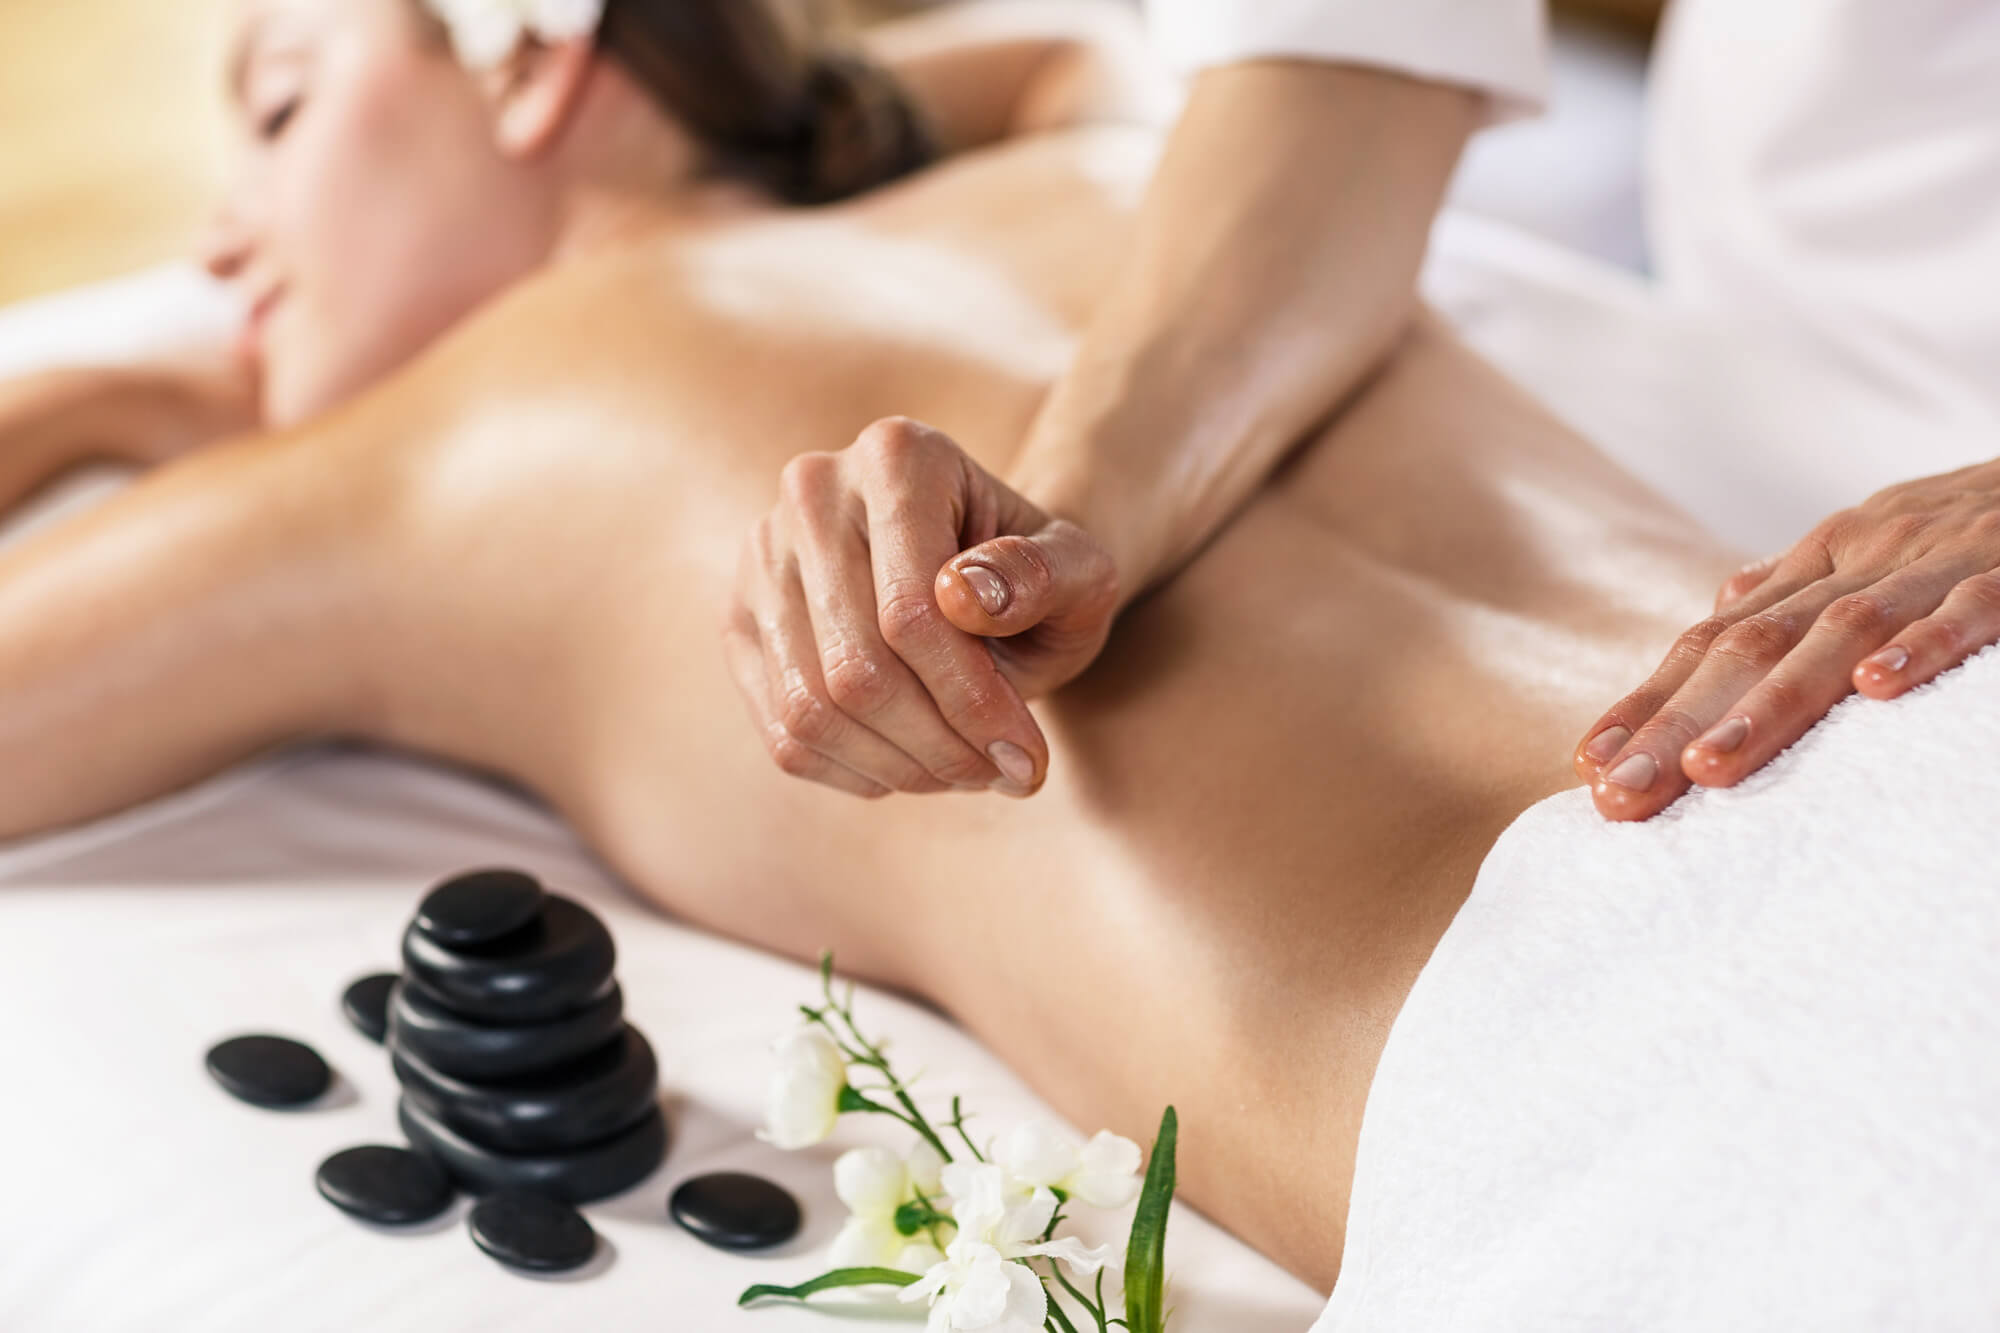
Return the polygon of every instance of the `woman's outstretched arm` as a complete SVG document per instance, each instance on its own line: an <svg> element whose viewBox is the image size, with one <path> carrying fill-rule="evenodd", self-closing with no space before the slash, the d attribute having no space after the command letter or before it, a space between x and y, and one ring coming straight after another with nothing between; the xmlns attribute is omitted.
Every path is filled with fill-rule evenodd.
<svg viewBox="0 0 2000 1333"><path fill-rule="evenodd" d="M373 531L382 512L379 469L365 464L337 431L237 439L162 467L98 508L0 554L0 841L77 822L177 789L277 743L352 729L365 718L367 706L357 667L367 625Z"/></svg>
<svg viewBox="0 0 2000 1333"><path fill-rule="evenodd" d="M97 367L51 370L0 382L0 514L14 507L39 488L75 466L94 461L152 464L185 452L195 446L248 426L255 412L247 377L163 367L151 369L136 367Z"/></svg>

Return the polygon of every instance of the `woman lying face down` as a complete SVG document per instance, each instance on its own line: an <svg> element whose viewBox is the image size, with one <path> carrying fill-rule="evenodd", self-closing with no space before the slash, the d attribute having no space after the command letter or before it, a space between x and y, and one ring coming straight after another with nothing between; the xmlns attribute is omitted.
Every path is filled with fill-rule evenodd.
<svg viewBox="0 0 2000 1333"><path fill-rule="evenodd" d="M271 747L336 736L392 745L515 781L551 803L641 894L694 923L803 958L834 947L846 967L942 1004L1073 1117L1144 1138L1168 1101L1181 1110L1185 1197L1305 1277L1329 1285L1337 1271L1360 1110L1389 1024L1499 831L1532 802L1570 785L1568 740L1701 604L1732 560L1428 321L1341 419L1310 439L1215 541L1121 620L1097 666L1036 708L1051 745L1048 781L1032 799L854 799L781 776L785 740L868 706L873 644L856 642L818 680L764 680L782 735L749 727L718 636L742 570L815 557L846 520L805 507L795 531L765 525L775 494L812 495L816 476L893 459L985 477L1006 465L1125 248L1157 136L1088 120L1151 95L1113 45L1002 25L990 10L880 35L915 100L816 40L777 0L612 0L600 37L523 43L495 69L467 71L437 28L396 0L270 0L246 10L240 83L258 138L218 235L216 262L265 303L251 328L274 428L185 454L111 501L0 556L0 838L27 835L151 799ZM879 588L883 639L955 634L925 589ZM764 600L731 637L802 635L818 608ZM745 51L726 121L694 109ZM977 507L934 517L967 545L995 520ZM918 172L926 121L947 145L987 144ZM893 414L919 414L974 445L967 453ZM954 782L981 791L1004 776L979 762Z"/></svg>

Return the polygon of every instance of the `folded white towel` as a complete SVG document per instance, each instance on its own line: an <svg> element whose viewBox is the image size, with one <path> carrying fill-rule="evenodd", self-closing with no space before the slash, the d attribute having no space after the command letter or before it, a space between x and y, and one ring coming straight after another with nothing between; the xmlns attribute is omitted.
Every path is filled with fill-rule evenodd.
<svg viewBox="0 0 2000 1333"><path fill-rule="evenodd" d="M1895 703L1852 699L1767 770L1733 791L1699 791L1647 825L1606 825L1579 788L1531 809L1502 838L1395 1025L1367 1106L1342 1281L1316 1330L1963 1330L2000 1328L2000 648Z"/></svg>
<svg viewBox="0 0 2000 1333"><path fill-rule="evenodd" d="M193 345L227 342L238 316L235 302L224 288L191 263L173 263L0 308L0 376L20 375L55 366L121 364L171 357Z"/></svg>

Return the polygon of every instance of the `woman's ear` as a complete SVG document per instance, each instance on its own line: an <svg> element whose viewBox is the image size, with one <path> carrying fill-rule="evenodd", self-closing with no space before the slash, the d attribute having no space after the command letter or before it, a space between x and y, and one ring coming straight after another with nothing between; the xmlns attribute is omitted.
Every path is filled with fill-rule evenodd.
<svg viewBox="0 0 2000 1333"><path fill-rule="evenodd" d="M588 36L549 44L526 40L506 62L486 76L486 93L494 105L496 141L504 155L523 160L537 158L551 149L578 110L592 70L595 43Z"/></svg>

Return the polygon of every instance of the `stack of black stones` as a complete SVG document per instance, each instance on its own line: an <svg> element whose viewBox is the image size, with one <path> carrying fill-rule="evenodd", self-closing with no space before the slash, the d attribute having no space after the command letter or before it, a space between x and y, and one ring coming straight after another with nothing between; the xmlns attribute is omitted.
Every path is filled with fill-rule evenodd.
<svg viewBox="0 0 2000 1333"><path fill-rule="evenodd" d="M597 1251L597 1234L576 1206L622 1192L648 1177L665 1156L668 1132L657 1102L657 1062L647 1039L625 1019L611 935L594 914L517 870L480 870L449 879L429 893L403 935L404 971L360 978L342 995L342 1010L363 1035L387 1045L401 1089L398 1120L413 1149L368 1144L335 1153L318 1168L317 1188L336 1207L372 1223L400 1228L434 1219L449 1209L460 1187L480 1197L468 1220L473 1239L489 1255L518 1268L557 1273L586 1265ZM738 1173L715 1173L683 1181L668 1204L670 1215L703 1241L731 1250L769 1249L797 1235L802 1219L796 1199L771 1181ZM224 1041L208 1053L209 1072L232 1094L255 1105L282 1110L316 1104L332 1086L332 1072L318 1052L291 1038L253 1034Z"/></svg>
<svg viewBox="0 0 2000 1333"><path fill-rule="evenodd" d="M596 1233L575 1205L620 1193L649 1175L666 1154L667 1129L657 1102L657 1062L646 1037L624 1020L622 993L614 978L615 946L602 921L573 900L546 893L537 879L517 871L484 869L450 879L427 895L403 937L404 972L363 978L342 997L345 1013L366 1035L386 1042L401 1089L399 1124L416 1151L373 1145L345 1150L321 1164L319 1191L340 1208L374 1223L402 1226L435 1217L449 1207L457 1185L481 1197L468 1219L473 1241L495 1258L518 1268L563 1272L587 1264L597 1250Z"/></svg>
<svg viewBox="0 0 2000 1333"><path fill-rule="evenodd" d="M471 1192L526 1191L575 1204L607 1197L637 1184L660 1164L667 1146L667 1129L657 1102L658 1065L646 1037L624 1020L622 994L614 978L615 946L602 921L573 900L546 893L534 878L514 871L480 871L448 881L427 896L403 937L404 973L390 996L386 1041L402 1090L399 1121L410 1142L442 1163L454 1179Z"/></svg>

